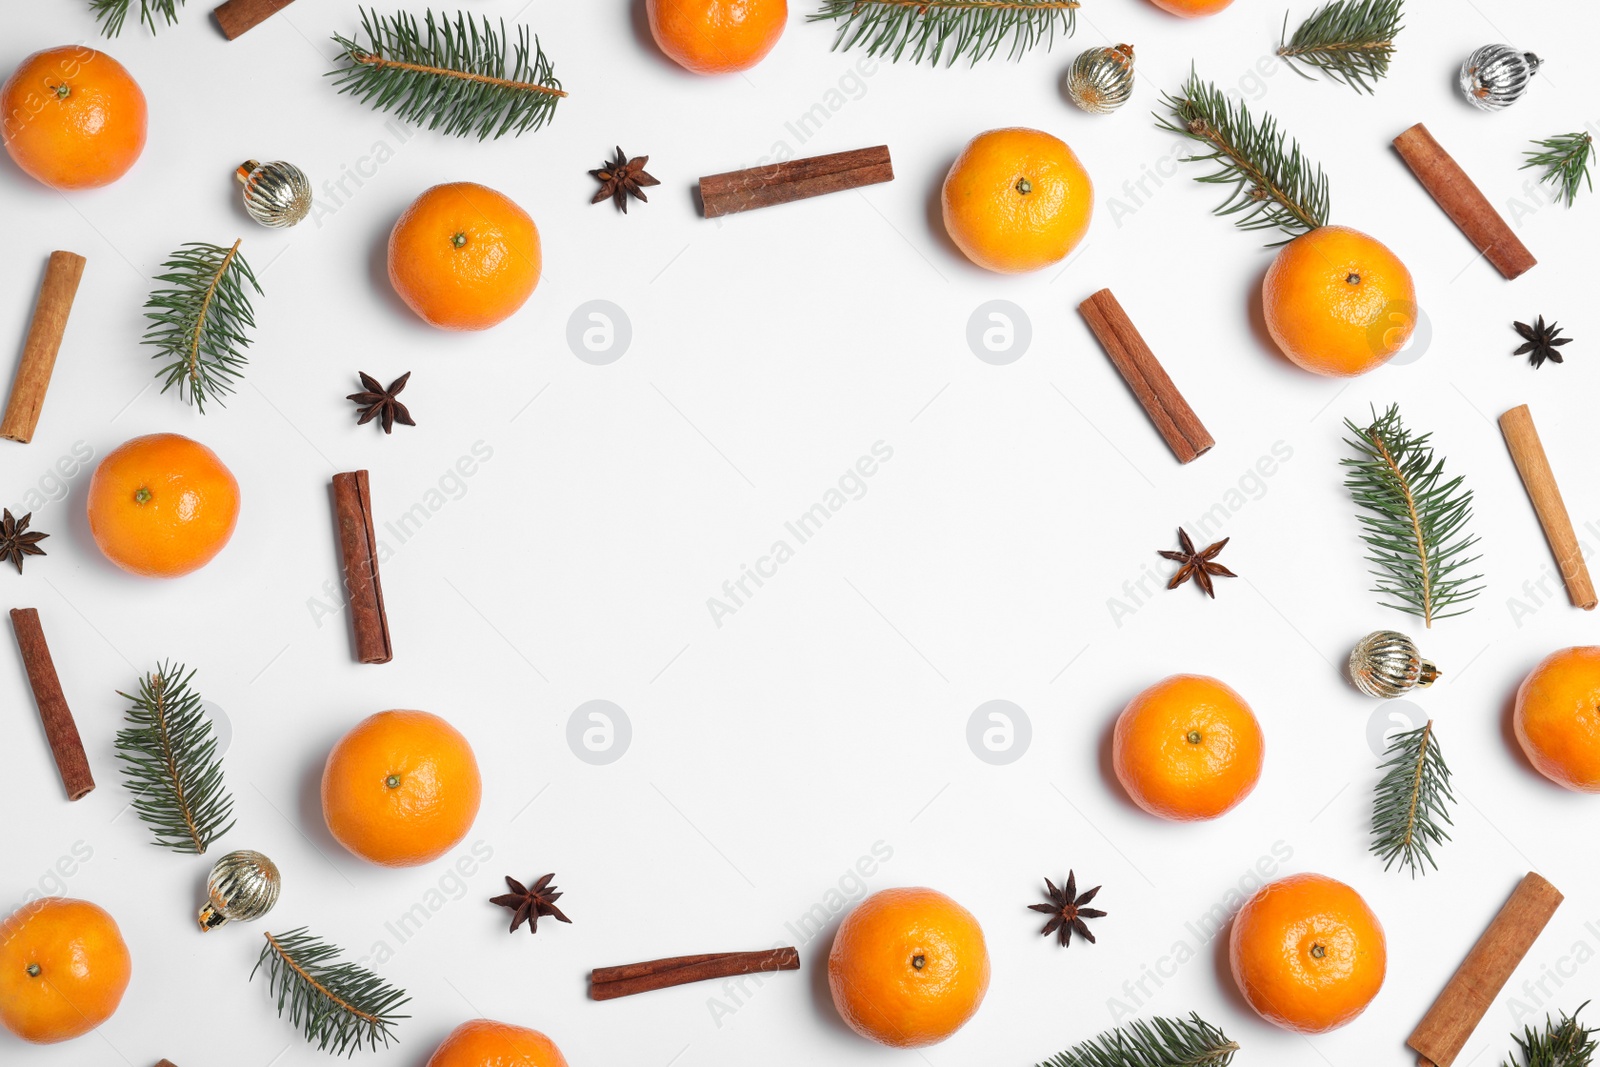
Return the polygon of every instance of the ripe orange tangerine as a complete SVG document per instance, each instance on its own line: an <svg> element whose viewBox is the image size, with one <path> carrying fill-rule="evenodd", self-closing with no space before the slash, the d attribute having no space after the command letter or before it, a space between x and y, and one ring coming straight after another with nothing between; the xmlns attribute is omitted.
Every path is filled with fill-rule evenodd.
<svg viewBox="0 0 1600 1067"><path fill-rule="evenodd" d="M87 901L46 897L21 908L0 924L0 1024L25 1041L40 1044L56 1043L82 1036L108 1020L116 1012L131 978L131 958L115 920L103 909Z"/></svg>
<svg viewBox="0 0 1600 1067"><path fill-rule="evenodd" d="M127 70L108 54L77 45L47 49L28 56L0 89L0 129L8 154L25 173L50 187L64 190L93 188L110 184L129 171L141 155L147 136L147 105L142 91Z"/></svg>
<svg viewBox="0 0 1600 1067"><path fill-rule="evenodd" d="M567 1061L552 1040L540 1032L513 1025L480 1018L461 1024L443 1040L424 1067L568 1067Z"/></svg>
<svg viewBox="0 0 1600 1067"><path fill-rule="evenodd" d="M977 265L996 272L1017 273L1037 270L1062 260L1079 244L1088 231L1093 204L1093 184L1086 170L1068 145L1048 133L1023 127L987 131L970 141L953 164L941 189L943 223L953 242Z"/></svg>
<svg viewBox="0 0 1600 1067"><path fill-rule="evenodd" d="M1132 800L1147 812L1174 821L1214 819L1238 806L1256 787L1264 761L1264 738L1257 718L1239 693L1214 678L1198 675L1175 675L1155 684L1133 698L1118 718L1113 735L1113 761L1115 773Z"/></svg>
<svg viewBox="0 0 1600 1067"><path fill-rule="evenodd" d="M134 438L108 454L92 476L87 495L87 515L93 538L106 557L122 569L144 576L170 578L192 573L213 559L229 542L236 526L240 508L239 486L233 475L210 448L179 434L160 433Z"/></svg>
<svg viewBox="0 0 1600 1067"><path fill-rule="evenodd" d="M399 297L427 323L446 330L470 331L487 329L507 319L524 305L538 284L543 263L538 228L524 210L503 194L476 183L459 182L432 187L420 195L403 213L390 234L387 259L390 281Z"/></svg>
<svg viewBox="0 0 1600 1067"><path fill-rule="evenodd" d="M1561 786L1578 792L1600 793L1600 646L1581 646L1555 652L1539 663L1520 685L1514 705L1513 724L1516 737L1530 761L1538 771Z"/></svg>
<svg viewBox="0 0 1600 1067"><path fill-rule="evenodd" d="M1230 6L1233 0L1151 0L1156 6L1170 13L1186 18L1204 17L1215 14Z"/></svg>
<svg viewBox="0 0 1600 1067"><path fill-rule="evenodd" d="M716 74L750 70L770 53L784 32L787 18L787 0L647 0L646 11L652 35L664 53L684 68L697 74Z"/></svg>
<svg viewBox="0 0 1600 1067"><path fill-rule="evenodd" d="M1280 250L1263 282L1263 313L1268 332L1286 356L1304 369L1327 376L1348 377L1362 374L1386 363L1403 348L1415 329L1419 311L1411 273L1393 252L1377 240L1347 227L1325 226L1298 237Z"/></svg>

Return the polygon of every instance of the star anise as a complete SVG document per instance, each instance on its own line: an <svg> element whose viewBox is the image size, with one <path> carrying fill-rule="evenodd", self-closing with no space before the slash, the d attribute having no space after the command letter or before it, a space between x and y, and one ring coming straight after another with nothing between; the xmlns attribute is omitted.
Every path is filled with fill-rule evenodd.
<svg viewBox="0 0 1600 1067"><path fill-rule="evenodd" d="M596 204L608 198L612 199L623 213L627 213L629 195L645 203L649 200L640 187L660 185L659 181L644 170L650 156L643 156L628 158L618 146L615 159L603 164L601 168L589 171L602 184L590 203Z"/></svg>
<svg viewBox="0 0 1600 1067"><path fill-rule="evenodd" d="M550 884L554 877L554 873L544 875L530 886L526 886L508 876L504 879L511 892L491 899L490 903L512 909L514 913L510 928L512 933L525 921L529 924L530 933L537 933L537 922L540 917L550 916L564 923L573 922L553 903L564 894Z"/></svg>
<svg viewBox="0 0 1600 1067"><path fill-rule="evenodd" d="M1215 598L1213 576L1238 577L1233 571L1213 561L1231 538L1225 538L1197 552L1188 534L1180 527L1178 533L1181 551L1177 552L1161 550L1158 555L1183 564L1173 575L1167 587L1170 591L1192 578L1209 597Z"/></svg>
<svg viewBox="0 0 1600 1067"><path fill-rule="evenodd" d="M384 432L390 434L396 422L410 426L416 425L406 406L396 398L405 387L411 372L407 372L390 384L386 390L375 378L363 372L358 372L364 391L346 397L360 407L359 425L364 425L375 418L381 417L381 425Z"/></svg>
<svg viewBox="0 0 1600 1067"><path fill-rule="evenodd" d="M1096 939L1083 920L1105 917L1107 913L1096 908L1084 907L1097 897L1101 887L1097 886L1081 894L1077 893L1075 873L1071 871L1064 887L1059 888L1046 877L1045 881L1049 903L1030 905L1030 910L1048 914L1052 917L1041 932L1044 937L1057 933L1061 947L1069 946L1073 932L1091 943L1095 943Z"/></svg>
<svg viewBox="0 0 1600 1067"><path fill-rule="evenodd" d="M16 520L8 509L0 509L4 512L0 519L0 564L10 559L19 574L23 571L24 557L28 555L44 555L48 554L36 544L51 535L40 532L27 530L32 516L31 512Z"/></svg>
<svg viewBox="0 0 1600 1067"><path fill-rule="evenodd" d="M1515 331L1527 342L1515 350L1514 355L1529 354L1529 363L1537 369L1547 360L1557 363L1563 363L1562 354L1558 351L1559 347L1571 343L1572 338L1559 336L1563 332L1556 323L1552 322L1547 326L1541 314L1531 326L1521 322L1514 322Z"/></svg>

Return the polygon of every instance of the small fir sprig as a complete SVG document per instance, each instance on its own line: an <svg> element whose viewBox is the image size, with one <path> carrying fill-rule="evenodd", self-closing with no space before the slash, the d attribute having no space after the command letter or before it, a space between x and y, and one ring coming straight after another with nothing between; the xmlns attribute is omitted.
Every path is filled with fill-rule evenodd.
<svg viewBox="0 0 1600 1067"><path fill-rule="evenodd" d="M385 17L362 8L362 30L366 43L336 35L340 66L328 73L341 93L349 93L380 111L392 111L405 121L457 136L476 135L481 140L540 129L553 118L558 102L567 96L538 42L525 27L518 26L514 49L502 20L497 30L486 15L479 21L462 12L451 18L428 11L421 22L407 12Z"/></svg>
<svg viewBox="0 0 1600 1067"><path fill-rule="evenodd" d="M1171 116L1156 115L1159 127L1189 137L1206 147L1204 151L1183 157L1184 161L1215 163L1216 169L1195 179L1202 183L1233 186L1229 196L1213 213L1233 217L1235 224L1247 231L1278 229L1287 235L1280 244L1326 224L1330 209L1329 181L1323 170L1304 156L1297 142L1288 137L1271 115L1253 116L1245 103L1230 100L1212 84L1192 73L1178 94L1166 94L1163 101Z"/></svg>
<svg viewBox="0 0 1600 1067"><path fill-rule="evenodd" d="M1188 1019L1155 1018L1148 1022L1137 1021L1101 1034L1038 1065L1042 1067L1195 1067L1228 1067L1240 1047L1219 1029L1192 1012Z"/></svg>
<svg viewBox="0 0 1600 1067"><path fill-rule="evenodd" d="M825 0L822 8L807 20L837 23L834 51L865 47L870 56L887 56L895 62L908 55L912 62L953 65L959 58L967 57L973 65L993 58L1006 40L1010 39L1009 58L1015 59L1043 43L1048 51L1058 34L1069 37L1074 33L1079 0L1012 0L1003 4L990 0Z"/></svg>
<svg viewBox="0 0 1600 1067"><path fill-rule="evenodd" d="M1385 872L1395 865L1413 876L1427 873L1426 865L1438 869L1432 849L1451 839L1443 826L1453 824L1448 807L1456 802L1450 787L1451 772L1445 762L1431 720L1421 728L1396 735L1389 744L1379 769L1384 772L1375 792L1370 851L1383 860Z"/></svg>
<svg viewBox="0 0 1600 1067"><path fill-rule="evenodd" d="M342 950L311 935L304 927L282 934L268 934L250 980L264 967L281 1017L287 1009L291 1022L301 1029L306 1040L325 1052L351 1055L364 1045L374 1050L391 1042L397 1021L408 1017L394 1013L409 1000L404 990L394 987L372 972L350 962L334 962Z"/></svg>
<svg viewBox="0 0 1600 1067"><path fill-rule="evenodd" d="M1541 182L1553 186L1566 206L1572 206L1581 188L1593 189L1590 170L1597 155L1592 135L1587 132L1576 132L1533 141L1536 149L1524 152L1527 158L1521 169L1542 168Z"/></svg>
<svg viewBox="0 0 1600 1067"><path fill-rule="evenodd" d="M1553 1021L1547 1015L1541 1032L1525 1026L1522 1038L1512 1036L1519 1050L1501 1063L1503 1067L1590 1067L1594 1062L1598 1042L1595 1036L1600 1030L1583 1026L1577 1018L1588 1004L1587 1000L1570 1017L1564 1013L1558 1021Z"/></svg>
<svg viewBox="0 0 1600 1067"><path fill-rule="evenodd" d="M1479 539L1464 530L1472 515L1473 496L1460 475L1445 479L1443 459L1435 456L1429 434L1414 435L1404 426L1397 406L1393 406L1364 427L1346 419L1347 442L1358 455L1340 461L1347 470L1345 484L1364 513L1360 517L1378 592L1385 606L1420 617L1429 628L1434 620L1465 613L1484 586L1476 583L1481 575L1463 573L1479 557L1466 555Z"/></svg>
<svg viewBox="0 0 1600 1067"><path fill-rule="evenodd" d="M91 8L96 19L100 24L101 34L106 37L114 37L120 35L132 6L133 0L91 0ZM186 0L139 0L140 19L153 33L158 31L157 15L161 16L167 25L174 25L177 21L177 10Z"/></svg>
<svg viewBox="0 0 1600 1067"><path fill-rule="evenodd" d="M118 693L131 703L126 715L128 725L117 734L115 744L127 787L134 795L133 810L153 829L157 845L182 853L199 855L232 827L233 800L225 785L222 764L211 722L191 684L194 671L164 663L140 680L138 694Z"/></svg>
<svg viewBox="0 0 1600 1067"><path fill-rule="evenodd" d="M203 413L207 399L223 403L248 361L246 352L255 323L248 289L263 295L252 271L240 252L241 239L230 247L188 242L174 253L155 280L170 287L154 290L146 303L146 317L153 321L142 342L158 349L153 358L163 362L156 375L163 383L162 393L177 386L179 395Z"/></svg>
<svg viewBox="0 0 1600 1067"><path fill-rule="evenodd" d="M1277 53L1298 73L1309 78L1302 66L1319 70L1333 80L1371 94L1376 81L1386 76L1395 50L1395 39L1402 28L1403 0L1335 0L1316 10L1289 38L1285 14L1284 35Z"/></svg>

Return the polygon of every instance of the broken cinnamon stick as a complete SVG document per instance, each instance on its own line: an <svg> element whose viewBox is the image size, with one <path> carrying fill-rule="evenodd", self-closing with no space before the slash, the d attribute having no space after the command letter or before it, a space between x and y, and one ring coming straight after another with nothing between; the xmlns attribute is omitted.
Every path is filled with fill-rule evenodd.
<svg viewBox="0 0 1600 1067"><path fill-rule="evenodd" d="M294 0L227 0L212 11L219 28L227 39L234 40L286 6Z"/></svg>
<svg viewBox="0 0 1600 1067"><path fill-rule="evenodd" d="M0 437L24 443L30 442L35 432L74 299L87 261L81 256L59 249L50 255L3 419L0 423Z"/></svg>
<svg viewBox="0 0 1600 1067"><path fill-rule="evenodd" d="M334 474L332 485L356 653L359 662L374 664L389 662L392 658L392 646L380 580L377 543L372 515L368 474L366 470Z"/></svg>
<svg viewBox="0 0 1600 1067"><path fill-rule="evenodd" d="M702 177L699 184L705 218L710 218L891 181L894 175L888 147L880 146L766 165L745 170Z"/></svg>
<svg viewBox="0 0 1600 1067"><path fill-rule="evenodd" d="M1424 187L1451 219L1506 279L1514 279L1536 265L1537 261L1498 212L1452 157L1439 144L1423 124L1418 123L1394 139L1393 145Z"/></svg>
<svg viewBox="0 0 1600 1067"><path fill-rule="evenodd" d="M801 967L798 951L792 946L773 950L676 957L617 967L597 968L591 972L591 1000L603 1001L685 984L755 973L797 970Z"/></svg>
<svg viewBox="0 0 1600 1067"><path fill-rule="evenodd" d="M1522 405L1504 412L1499 422L1508 447L1560 570L1572 604L1584 610L1594 610L1599 602L1583 554L1561 494L1527 405Z"/></svg>
<svg viewBox="0 0 1600 1067"><path fill-rule="evenodd" d="M77 801L94 789L95 785L82 741L67 703L44 635L37 610L30 608L11 609L10 615L16 638L46 736L69 800Z"/></svg>
<svg viewBox="0 0 1600 1067"><path fill-rule="evenodd" d="M1450 1067L1500 991L1552 917L1563 898L1559 890L1532 871L1525 876L1408 1039L1407 1045L1418 1053L1418 1067Z"/></svg>
<svg viewBox="0 0 1600 1067"><path fill-rule="evenodd" d="M1181 394L1110 290L1102 289L1081 302L1079 311L1179 462L1186 465L1211 449L1215 442Z"/></svg>

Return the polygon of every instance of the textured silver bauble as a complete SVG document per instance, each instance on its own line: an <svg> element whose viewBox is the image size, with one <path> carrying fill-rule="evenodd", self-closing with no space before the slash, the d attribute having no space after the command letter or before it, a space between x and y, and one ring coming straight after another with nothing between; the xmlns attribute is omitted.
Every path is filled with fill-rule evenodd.
<svg viewBox="0 0 1600 1067"><path fill-rule="evenodd" d="M1370 696L1387 699L1395 698L1415 688L1428 688L1441 674L1432 662L1422 657L1415 643L1405 635L1396 631L1382 630L1370 634L1359 642L1351 653L1348 666L1351 679L1358 689Z"/></svg>
<svg viewBox="0 0 1600 1067"><path fill-rule="evenodd" d="M277 228L293 226L304 219L312 207L312 191L307 175L296 166L280 161L262 164L251 159L236 169L236 176L243 188L243 200L246 211L257 222L265 226Z"/></svg>
<svg viewBox="0 0 1600 1067"><path fill-rule="evenodd" d="M1090 113L1101 114L1112 112L1127 102L1131 95L1134 79L1132 46L1120 44L1116 46L1089 49L1077 56L1069 69L1066 79L1066 88L1069 98L1080 108Z"/></svg>
<svg viewBox="0 0 1600 1067"><path fill-rule="evenodd" d="M1496 111L1509 106L1523 96L1542 62L1539 57L1503 44L1490 44L1477 49L1464 61L1459 74L1460 89L1470 103L1482 110Z"/></svg>
<svg viewBox="0 0 1600 1067"><path fill-rule="evenodd" d="M258 851L242 850L226 854L213 867L208 878L207 890L209 899L199 912L199 920L202 931L214 929L231 921L249 921L262 917L270 911L277 901L281 887L280 873L272 860Z"/></svg>

